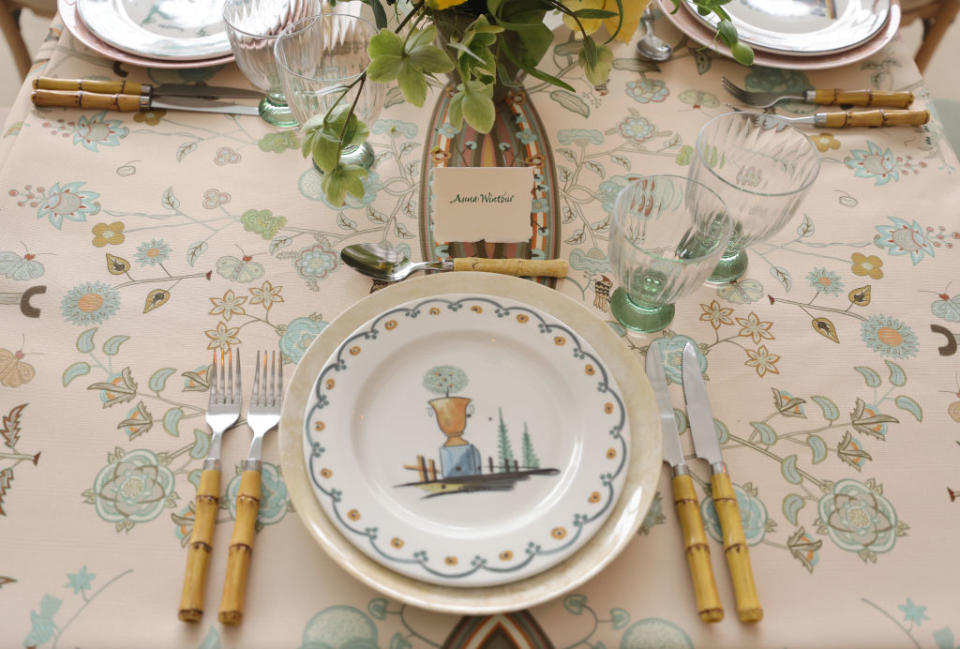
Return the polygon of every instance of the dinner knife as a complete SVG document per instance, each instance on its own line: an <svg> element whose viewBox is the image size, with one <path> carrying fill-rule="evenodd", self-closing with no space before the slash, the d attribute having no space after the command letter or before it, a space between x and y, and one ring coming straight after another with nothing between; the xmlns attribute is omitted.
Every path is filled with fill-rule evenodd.
<svg viewBox="0 0 960 649"><path fill-rule="evenodd" d="M119 94L146 95L155 97L166 96L233 98L244 98L259 99L263 97L263 93L252 89L186 84L163 84L155 86L127 80L113 81L70 79L61 79L39 77L33 80L33 89L71 91L85 91L106 94Z"/></svg>
<svg viewBox="0 0 960 649"><path fill-rule="evenodd" d="M656 346L650 345L646 359L646 372L653 388L659 412L662 431L664 459L673 469L672 487L674 502L681 525L687 562L693 583L699 617L704 622L713 623L723 619L724 611L717 591L706 534L700 512L699 503L682 449L673 409L668 391L661 358Z"/></svg>
<svg viewBox="0 0 960 649"><path fill-rule="evenodd" d="M746 623L754 623L762 620L763 612L757 594L737 500L727 469L722 457L709 401L700 368L696 347L691 343L686 343L682 356L682 379L689 423L693 439L695 454L710 463L711 473L712 496L723 534L723 546L734 589L739 619Z"/></svg>
<svg viewBox="0 0 960 649"><path fill-rule="evenodd" d="M76 107L102 110L106 109L127 112L147 111L153 109L175 110L257 116L259 112L257 107L221 102L215 100L196 97L179 97L158 101L146 95L118 94L104 94L84 91L34 90L31 96L32 102L39 107Z"/></svg>

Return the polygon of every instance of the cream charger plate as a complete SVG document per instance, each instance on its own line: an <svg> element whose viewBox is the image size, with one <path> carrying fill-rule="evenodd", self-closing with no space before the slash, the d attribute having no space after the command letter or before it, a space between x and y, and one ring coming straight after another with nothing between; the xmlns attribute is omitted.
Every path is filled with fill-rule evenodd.
<svg viewBox="0 0 960 649"><path fill-rule="evenodd" d="M332 558L363 582L391 596L419 607L458 613L504 611L532 606L575 587L599 572L634 536L653 498L661 459L661 442L650 388L639 364L609 327L580 305L557 292L528 281L482 272L412 279L380 291L350 308L316 338L298 365L287 391L281 425L282 464L294 506L306 525Z"/></svg>

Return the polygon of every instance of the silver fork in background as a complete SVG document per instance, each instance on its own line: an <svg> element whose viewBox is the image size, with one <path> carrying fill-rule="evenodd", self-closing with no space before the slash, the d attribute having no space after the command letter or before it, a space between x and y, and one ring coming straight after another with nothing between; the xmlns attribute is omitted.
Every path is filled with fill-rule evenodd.
<svg viewBox="0 0 960 649"><path fill-rule="evenodd" d="M241 374L239 351L234 368L234 353L230 351L225 362L223 350L218 355L215 349L209 375L208 406L205 419L212 432L210 451L204 462L196 497L194 527L189 541L187 562L178 616L182 621L195 622L200 620L203 613L205 582L212 547L213 535L219 503L221 442L223 433L238 420L242 405Z"/></svg>
<svg viewBox="0 0 960 649"><path fill-rule="evenodd" d="M226 577L218 618L222 624L236 625L242 623L246 585L252 553L261 494L262 442L265 435L279 424L283 392L282 357L275 351L268 352L264 351L257 354L257 365L246 421L254 433L247 459L242 464L241 482L237 497L237 513L229 549Z"/></svg>
<svg viewBox="0 0 960 649"><path fill-rule="evenodd" d="M882 107L907 108L915 98L911 92L862 90L847 91L836 89L824 90L810 89L797 94L785 93L749 91L737 86L725 77L721 77L721 84L726 91L743 104L757 108L768 108L782 101L798 101L810 104L829 105L884 106Z"/></svg>

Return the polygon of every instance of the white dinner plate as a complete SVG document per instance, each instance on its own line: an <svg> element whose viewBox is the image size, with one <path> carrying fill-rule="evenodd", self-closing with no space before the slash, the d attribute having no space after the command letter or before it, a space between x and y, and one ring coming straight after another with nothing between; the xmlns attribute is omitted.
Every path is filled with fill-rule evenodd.
<svg viewBox="0 0 960 649"><path fill-rule="evenodd" d="M523 608L559 595L595 575L633 538L653 496L660 471L661 441L650 389L637 360L603 321L569 298L532 282L482 272L412 279L377 292L346 311L317 337L298 365L287 391L281 425L282 468L297 512L330 556L355 576L392 597L433 610L476 613ZM461 438L458 423L441 432L436 413L449 414L453 397L470 400L466 426ZM504 470L501 436L509 439L515 461ZM472 452L463 444L446 444L445 440L462 438L481 455L481 471ZM460 370L430 372L444 365Z"/></svg>
<svg viewBox="0 0 960 649"><path fill-rule="evenodd" d="M230 54L231 48L222 20L223 0L77 0L77 8L82 21L100 39L121 50L144 57L164 60L183 61L210 59Z"/></svg>
<svg viewBox="0 0 960 649"><path fill-rule="evenodd" d="M890 8L890 0L732 0L724 6L738 32L740 40L760 50L797 56L818 56L852 49L870 40L883 28L887 21ZM714 28L720 20L716 15L700 16L693 0L685 0L686 8L701 21Z"/></svg>

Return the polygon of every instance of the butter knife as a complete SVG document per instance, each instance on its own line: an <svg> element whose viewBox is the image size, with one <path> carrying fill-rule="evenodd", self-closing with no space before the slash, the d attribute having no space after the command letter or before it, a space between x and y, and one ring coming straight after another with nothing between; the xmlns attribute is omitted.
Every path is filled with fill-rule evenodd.
<svg viewBox="0 0 960 649"><path fill-rule="evenodd" d="M675 505L681 525L687 562L694 588L699 616L702 621L710 623L721 621L725 615L718 594L711 562L709 547L700 512L699 503L682 449L673 409L668 391L662 363L662 359L656 346L651 345L646 356L646 372L653 388L659 412L663 439L664 460L673 468L672 487Z"/></svg>
<svg viewBox="0 0 960 649"><path fill-rule="evenodd" d="M32 102L39 107L70 107L127 112L147 111L153 109L176 110L256 116L259 112L257 107L223 102L197 97L177 97L159 101L147 95L121 94L108 94L80 91L41 90L33 90L31 97Z"/></svg>
<svg viewBox="0 0 960 649"><path fill-rule="evenodd" d="M724 551L734 589L739 619L746 623L755 623L762 619L763 611L757 595L748 551L736 496L721 453L708 396L700 369L696 347L691 343L687 343L682 353L682 378L688 418L694 443L695 454L710 463L711 473L712 496L722 530Z"/></svg>
<svg viewBox="0 0 960 649"><path fill-rule="evenodd" d="M73 79L60 79L44 77L37 77L32 84L34 89L70 91L85 91L104 94L119 94L146 95L154 97L167 96L237 98L261 99L264 94L253 89L199 85L195 84L163 84L154 86L127 80L110 81Z"/></svg>

